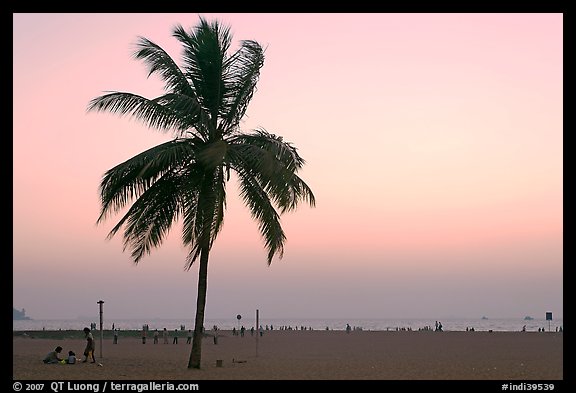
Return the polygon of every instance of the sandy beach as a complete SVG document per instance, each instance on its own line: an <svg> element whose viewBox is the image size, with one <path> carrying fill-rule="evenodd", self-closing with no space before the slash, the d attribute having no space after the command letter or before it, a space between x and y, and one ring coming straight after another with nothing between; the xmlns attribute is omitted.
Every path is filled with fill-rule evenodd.
<svg viewBox="0 0 576 393"><path fill-rule="evenodd" d="M563 380L563 333L512 332L354 331L348 334L344 331L268 331L257 339L248 333L245 337L235 336L229 331L220 331L217 346L212 337L204 337L203 348L202 369L196 370L186 368L191 347L182 336L177 344L153 343L151 337L144 345L138 337L119 337L118 344L113 344L111 338L104 338L100 357L100 340L96 333L96 359L100 364L80 363L73 365L46 365L41 361L45 354L59 345L63 347L62 355L72 350L81 357L85 343L82 332L78 332L77 336L62 339L36 338L15 333L13 337L13 379L18 380L525 380ZM217 368L217 360L222 360L222 366Z"/></svg>

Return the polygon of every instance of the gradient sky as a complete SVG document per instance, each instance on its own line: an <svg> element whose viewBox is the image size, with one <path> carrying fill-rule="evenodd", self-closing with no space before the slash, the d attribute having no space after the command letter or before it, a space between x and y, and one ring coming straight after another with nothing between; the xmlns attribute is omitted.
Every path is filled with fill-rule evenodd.
<svg viewBox="0 0 576 393"><path fill-rule="evenodd" d="M563 14L367 14L202 14L230 25L235 41L252 38L267 48L259 84L242 126L246 131L260 126L294 144L307 163L300 174L318 198L316 209L305 205L281 219L287 238L284 257L268 266L263 242L233 180L228 185L228 204L223 229L210 254L206 318L224 318L259 313L269 318L352 318L543 317L546 310L561 319L563 310ZM184 271L186 252L180 241L181 225L177 222L166 242L135 266L122 247L122 238L105 239L120 215L96 225L100 209L97 187L105 171L144 150L172 138L134 120L107 113L85 112L90 99L111 90L133 92L151 98L162 94L162 82L154 76L148 79L145 64L131 58L138 35L158 43L180 64L181 46L171 34L176 23L191 28L198 22L198 14L67 14L13 14L13 305L35 319L97 317L99 299L104 300L108 318L194 318L198 267Z"/></svg>

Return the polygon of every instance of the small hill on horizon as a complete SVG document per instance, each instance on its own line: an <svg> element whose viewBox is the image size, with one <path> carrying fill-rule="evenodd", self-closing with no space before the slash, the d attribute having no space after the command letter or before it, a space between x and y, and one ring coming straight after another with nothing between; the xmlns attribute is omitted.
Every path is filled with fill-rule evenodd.
<svg viewBox="0 0 576 393"><path fill-rule="evenodd" d="M25 315L25 309L23 309L20 311L19 311L13 307L13 320L27 320L32 319Z"/></svg>

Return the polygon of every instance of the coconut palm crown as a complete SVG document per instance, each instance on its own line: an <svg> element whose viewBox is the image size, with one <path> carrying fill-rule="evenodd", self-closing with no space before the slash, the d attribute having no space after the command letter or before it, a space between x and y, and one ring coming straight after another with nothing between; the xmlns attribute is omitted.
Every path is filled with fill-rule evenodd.
<svg viewBox="0 0 576 393"><path fill-rule="evenodd" d="M263 129L241 132L240 122L254 93L264 61L264 50L258 42L250 40L241 41L238 49L229 55L232 38L229 28L216 21L209 22L201 16L199 23L189 31L176 24L172 34L183 46L181 68L160 46L145 38L139 36L134 57L145 62L150 77L154 73L164 81L164 94L151 99L127 92L110 92L90 100L87 110L125 115L138 119L151 128L173 134L174 138L139 154L105 172L100 184L101 212L96 222L100 223L111 215L127 211L109 233L109 239L123 228L124 250L130 248L132 261L136 264L154 248L160 247L174 222L182 221L182 241L189 251L184 264L187 271L199 258L198 291L193 342L188 368L200 368L209 254L214 241L223 225L226 201L226 186L232 171L236 175L241 197L257 223L267 251L267 264L271 263L275 255L282 259L286 237L280 222L280 214L294 210L302 200L315 207L315 198L311 189L297 174L305 162L292 144Z"/></svg>

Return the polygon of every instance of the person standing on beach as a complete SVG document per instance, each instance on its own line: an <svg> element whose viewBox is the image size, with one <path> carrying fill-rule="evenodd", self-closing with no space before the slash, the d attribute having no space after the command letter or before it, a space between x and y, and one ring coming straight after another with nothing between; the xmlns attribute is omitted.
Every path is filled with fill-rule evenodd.
<svg viewBox="0 0 576 393"><path fill-rule="evenodd" d="M189 329L187 335L187 339L186 344L191 344L192 336L192 331L193 330Z"/></svg>
<svg viewBox="0 0 576 393"><path fill-rule="evenodd" d="M92 358L92 362L90 363L96 363L95 358L94 351L95 353L95 342L92 334L90 329L86 326L83 330L85 334L86 342L87 340L86 346L84 352L85 359L83 361L85 364L90 357Z"/></svg>
<svg viewBox="0 0 576 393"><path fill-rule="evenodd" d="M159 329L155 329L153 336L153 342L154 344L158 344L159 333L158 330Z"/></svg>
<svg viewBox="0 0 576 393"><path fill-rule="evenodd" d="M175 328L173 340L173 344L177 344L178 342L178 330L176 329Z"/></svg>
<svg viewBox="0 0 576 393"><path fill-rule="evenodd" d="M217 325L214 325L213 328L213 341L216 346L218 343L218 329Z"/></svg>
<svg viewBox="0 0 576 393"><path fill-rule="evenodd" d="M164 328L163 331L163 342L164 344L168 344L168 332L166 328Z"/></svg>
<svg viewBox="0 0 576 393"><path fill-rule="evenodd" d="M113 338L113 344L117 344L118 342L118 330L114 329Z"/></svg>

